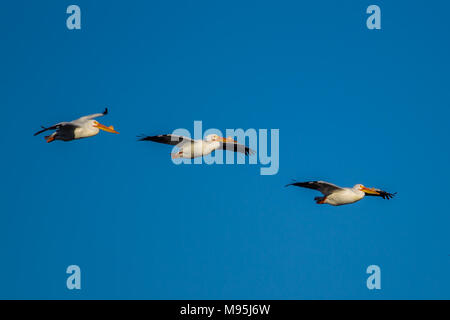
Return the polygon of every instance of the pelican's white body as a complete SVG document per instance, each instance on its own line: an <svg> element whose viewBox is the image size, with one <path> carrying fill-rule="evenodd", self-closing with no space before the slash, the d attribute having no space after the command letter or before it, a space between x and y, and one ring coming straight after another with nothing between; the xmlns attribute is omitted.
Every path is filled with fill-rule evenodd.
<svg viewBox="0 0 450 320"><path fill-rule="evenodd" d="M220 147L220 142L216 141L195 140L192 142L183 142L177 145L177 146L181 151L177 153L177 157L190 159L204 156L209 154Z"/></svg>
<svg viewBox="0 0 450 320"><path fill-rule="evenodd" d="M83 123L77 123L77 121L75 121L71 122L75 125L80 126L74 129L74 139L78 139L85 138L97 135L100 131L101 130L97 127L93 126L94 120L90 120Z"/></svg>
<svg viewBox="0 0 450 320"><path fill-rule="evenodd" d="M343 188L339 190L337 190L327 196L326 197L324 203L336 206L354 203L364 198L365 194L364 192L360 190L356 186L352 188Z"/></svg>
<svg viewBox="0 0 450 320"><path fill-rule="evenodd" d="M91 137L97 135L100 131L99 127L94 126L95 120L83 120L79 119L77 120L65 123L58 131L53 133L50 137L53 137L57 140L69 141L71 140L84 138Z"/></svg>

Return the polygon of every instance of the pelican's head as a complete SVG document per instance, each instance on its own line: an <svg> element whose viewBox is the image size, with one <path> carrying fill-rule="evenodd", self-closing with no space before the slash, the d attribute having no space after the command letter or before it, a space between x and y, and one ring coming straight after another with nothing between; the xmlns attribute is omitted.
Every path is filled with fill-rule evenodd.
<svg viewBox="0 0 450 320"><path fill-rule="evenodd" d="M205 137L205 141L211 142L215 141L220 142L226 142L235 143L237 142L230 137L226 138L218 136L220 135L214 134L210 134Z"/></svg>
<svg viewBox="0 0 450 320"><path fill-rule="evenodd" d="M107 132L119 134L119 132L115 131L114 127L112 126L110 126L108 127L102 124L95 120L91 120L93 121L93 127L94 127Z"/></svg>
<svg viewBox="0 0 450 320"><path fill-rule="evenodd" d="M353 189L364 192L364 193L368 194L372 194L379 195L380 193L373 188L368 188L361 184L356 184L353 188Z"/></svg>

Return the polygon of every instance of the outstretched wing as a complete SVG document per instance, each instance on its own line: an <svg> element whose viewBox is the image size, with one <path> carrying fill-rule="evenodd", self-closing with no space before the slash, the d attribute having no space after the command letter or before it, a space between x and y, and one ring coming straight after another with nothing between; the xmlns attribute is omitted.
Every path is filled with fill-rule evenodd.
<svg viewBox="0 0 450 320"><path fill-rule="evenodd" d="M254 155L256 152L248 147L244 145L238 143L224 142L222 142L220 147L219 149L237 152L243 153L246 155Z"/></svg>
<svg viewBox="0 0 450 320"><path fill-rule="evenodd" d="M104 116L108 114L108 108L105 108L105 109L103 113L98 113L85 116L81 117L75 121L79 122L83 122L87 120L90 120L95 118Z"/></svg>
<svg viewBox="0 0 450 320"><path fill-rule="evenodd" d="M328 182L322 181L310 181L306 182L294 182L287 185L286 186L286 187L291 185L305 188L317 190L321 192L322 194L326 196L332 193L337 190L341 190L342 188L338 186Z"/></svg>
<svg viewBox="0 0 450 320"><path fill-rule="evenodd" d="M56 124L52 126L48 127L41 126L42 130L38 131L39 132L34 133L34 136L38 135L46 131L51 130L58 130L62 127L70 125L72 125L71 123L67 122L62 122L57 124Z"/></svg>
<svg viewBox="0 0 450 320"><path fill-rule="evenodd" d="M178 145L181 143L185 143L190 142L191 144L194 140L190 138L184 136L180 136L171 134L165 134L164 135L150 136L141 135L143 136L137 136L139 137L138 141L151 141L164 144L173 145Z"/></svg>
<svg viewBox="0 0 450 320"><path fill-rule="evenodd" d="M390 193L379 189L373 188L373 191L375 191L379 194L366 193L365 196L374 196L381 197L388 200L393 198L397 193L398 192Z"/></svg>

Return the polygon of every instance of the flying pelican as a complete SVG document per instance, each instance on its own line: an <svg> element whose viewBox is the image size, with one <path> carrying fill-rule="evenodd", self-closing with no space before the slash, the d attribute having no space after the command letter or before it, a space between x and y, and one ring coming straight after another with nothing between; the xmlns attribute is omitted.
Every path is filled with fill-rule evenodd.
<svg viewBox="0 0 450 320"><path fill-rule="evenodd" d="M118 134L119 132L115 131L113 126L106 127L106 126L101 124L97 121L93 119L108 114L108 110L106 107L104 111L105 112L84 116L76 120L69 122L61 122L50 127L46 127L42 126L43 129L35 133L34 136L39 134L48 130L57 130L49 136L45 136L47 143L49 143L55 140L71 141L71 140L84 138L94 136L98 134L101 129L107 132L114 133Z"/></svg>
<svg viewBox="0 0 450 320"><path fill-rule="evenodd" d="M378 196L388 200L394 197L396 193L391 193L378 189L365 187L361 184L357 184L352 188L343 188L328 182L322 181L310 181L306 182L294 182L286 185L286 187L291 185L301 187L317 190L321 192L324 196L314 198L317 204L329 204L335 206L337 206L354 203L362 199L366 196Z"/></svg>
<svg viewBox="0 0 450 320"><path fill-rule="evenodd" d="M207 155L216 150L220 149L243 153L246 155L251 155L255 154L255 151L241 144L230 138L225 138L221 137L216 134L207 135L204 140L195 140L187 137L170 134L164 134L166 135L148 136L140 136L139 141L151 141L175 146L179 148L179 152L171 154L172 158L186 158L190 159Z"/></svg>

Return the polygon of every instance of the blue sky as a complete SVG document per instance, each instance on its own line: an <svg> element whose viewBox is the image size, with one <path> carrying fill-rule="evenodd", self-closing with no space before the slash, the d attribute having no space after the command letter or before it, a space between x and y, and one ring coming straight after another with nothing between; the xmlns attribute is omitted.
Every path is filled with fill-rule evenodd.
<svg viewBox="0 0 450 320"><path fill-rule="evenodd" d="M2 34L0 104L2 109L0 209L0 298L49 299L385 299L450 299L450 263L448 189L450 153L448 147L450 110L448 21L449 3L442 1L199 1L18 1L1 4L0 23ZM280 129L280 170L275 176L260 176L258 165L173 165L169 146L135 142L138 134L169 133L178 128L193 130L193 121L202 120L204 128ZM313 200L315 191L283 187L292 179L330 181L346 187L359 183L399 192L391 202L371 197L349 207L317 206ZM121 135L104 133L86 140L46 144L42 136L32 137L39 127L102 111L106 105L111 113L101 121L115 127ZM78 3L82 13L82 30L70 31L66 28L66 7ZM82 267L82 290L66 289L66 267L74 263ZM371 4L379 4L382 14L382 30L367 30L365 9ZM367 290L365 269L372 264L381 266L381 290Z"/></svg>

